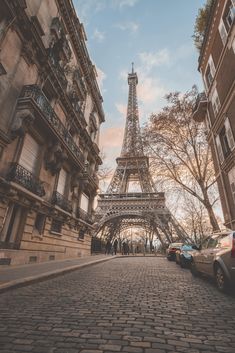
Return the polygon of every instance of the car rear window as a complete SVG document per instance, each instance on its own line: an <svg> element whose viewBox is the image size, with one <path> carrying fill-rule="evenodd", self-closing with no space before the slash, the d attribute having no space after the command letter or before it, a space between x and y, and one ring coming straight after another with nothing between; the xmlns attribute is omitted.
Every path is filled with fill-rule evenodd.
<svg viewBox="0 0 235 353"><path fill-rule="evenodd" d="M186 251L193 250L192 245L184 245L182 248L183 251Z"/></svg>
<svg viewBox="0 0 235 353"><path fill-rule="evenodd" d="M171 249L173 247L181 247L182 245L182 243L174 243L170 244Z"/></svg>

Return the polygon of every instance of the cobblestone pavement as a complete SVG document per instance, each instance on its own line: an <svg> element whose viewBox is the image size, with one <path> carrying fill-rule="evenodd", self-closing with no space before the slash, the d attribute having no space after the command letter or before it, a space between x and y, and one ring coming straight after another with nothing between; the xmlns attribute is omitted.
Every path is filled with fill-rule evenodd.
<svg viewBox="0 0 235 353"><path fill-rule="evenodd" d="M61 353L111 353L118 352L141 353L162 353L177 352L196 353L235 352L235 297L219 293L213 284L201 278L193 278L188 270L179 268L175 263L169 262L163 258L155 258L147 257L137 258L119 258L43 282L7 292L0 295L0 352L9 353L16 352Z"/></svg>

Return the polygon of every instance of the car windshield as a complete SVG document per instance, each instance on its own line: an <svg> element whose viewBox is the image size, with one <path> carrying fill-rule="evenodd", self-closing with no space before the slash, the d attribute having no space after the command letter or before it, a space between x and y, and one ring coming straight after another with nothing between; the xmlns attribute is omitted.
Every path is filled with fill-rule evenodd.
<svg viewBox="0 0 235 353"><path fill-rule="evenodd" d="M183 245L182 250L183 251L188 251L193 250L193 246L191 245L186 244L188 245Z"/></svg>
<svg viewBox="0 0 235 353"><path fill-rule="evenodd" d="M228 236L222 236L219 240L217 246L215 247L224 248L229 248L231 245L231 240L229 239L232 239Z"/></svg>

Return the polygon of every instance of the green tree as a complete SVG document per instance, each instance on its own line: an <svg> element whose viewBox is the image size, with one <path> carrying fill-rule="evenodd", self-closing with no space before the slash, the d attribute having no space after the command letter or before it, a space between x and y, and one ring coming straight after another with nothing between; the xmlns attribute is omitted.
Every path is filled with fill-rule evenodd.
<svg viewBox="0 0 235 353"><path fill-rule="evenodd" d="M195 21L193 39L194 39L194 43L197 49L200 51L202 46L206 28L208 21L210 13L211 8L213 4L214 0L207 0L204 6L198 10L198 14Z"/></svg>

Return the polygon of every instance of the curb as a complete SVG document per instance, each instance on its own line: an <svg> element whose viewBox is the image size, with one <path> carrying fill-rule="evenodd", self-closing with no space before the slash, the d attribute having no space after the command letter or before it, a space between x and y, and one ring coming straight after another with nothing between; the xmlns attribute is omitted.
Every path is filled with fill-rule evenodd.
<svg viewBox="0 0 235 353"><path fill-rule="evenodd" d="M71 266L64 269L62 269L46 272L45 273L41 275L31 276L21 279L14 280L1 285L0 286L0 294L10 290L26 286L30 284L38 283L44 281L48 279L54 278L67 273L97 264L117 258L115 257L109 257L107 258L101 259L93 261L92 261L82 264Z"/></svg>

